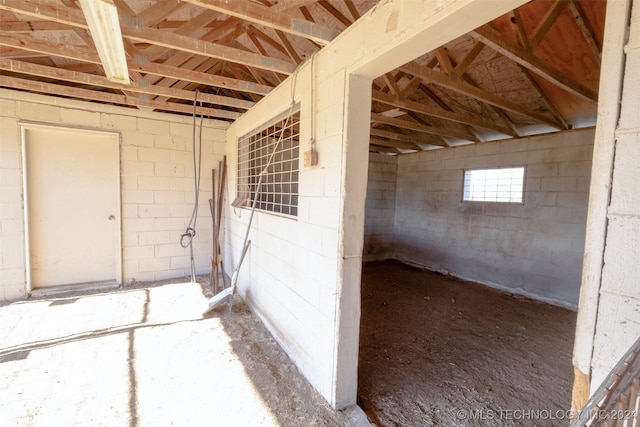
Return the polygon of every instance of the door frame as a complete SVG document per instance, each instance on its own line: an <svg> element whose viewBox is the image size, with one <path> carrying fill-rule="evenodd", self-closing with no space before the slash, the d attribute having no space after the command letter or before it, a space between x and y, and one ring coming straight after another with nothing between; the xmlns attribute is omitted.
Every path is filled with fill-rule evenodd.
<svg viewBox="0 0 640 427"><path fill-rule="evenodd" d="M27 131L34 129L44 130L51 129L59 129L72 132L81 132L87 134L106 134L115 137L117 142L116 161L113 166L116 179L116 199L118 203L116 219L117 225L116 248L116 252L115 256L116 266L115 278L118 286L122 284L123 271L122 260L122 209L121 186L121 175L120 171L122 136L120 132L114 131L107 131L99 129L76 126L68 126L28 121L20 121L18 124L20 132L21 160L22 174L23 202L25 250L26 295L31 295L33 290L31 276L31 259L29 215L29 204L26 151L27 139Z"/></svg>

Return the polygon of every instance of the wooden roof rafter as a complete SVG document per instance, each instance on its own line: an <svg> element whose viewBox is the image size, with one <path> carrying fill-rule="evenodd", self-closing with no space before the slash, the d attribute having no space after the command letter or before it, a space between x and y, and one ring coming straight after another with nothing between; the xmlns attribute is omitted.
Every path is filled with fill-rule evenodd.
<svg viewBox="0 0 640 427"><path fill-rule="evenodd" d="M533 72L551 83L580 98L593 102L597 101L597 94L594 90L583 85L571 79L564 74L547 64L533 55L528 53L523 49L510 43L495 30L489 26L485 25L470 32L469 35L475 39L480 41L492 49Z"/></svg>

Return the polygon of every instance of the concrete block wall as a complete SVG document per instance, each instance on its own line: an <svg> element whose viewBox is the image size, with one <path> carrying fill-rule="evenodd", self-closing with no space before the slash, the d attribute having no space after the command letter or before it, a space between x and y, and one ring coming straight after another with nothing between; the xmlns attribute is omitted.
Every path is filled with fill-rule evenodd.
<svg viewBox="0 0 640 427"><path fill-rule="evenodd" d="M594 135L593 129L585 129L500 142L494 142L437 150L398 157L395 224L395 258L539 299L573 308L577 307L580 285L591 160ZM462 202L463 178L464 169L521 166L526 166L524 204Z"/></svg>
<svg viewBox="0 0 640 427"><path fill-rule="evenodd" d="M315 146L319 154L319 164L314 167L303 167L303 153L311 148L310 126L311 102L310 67L308 63L298 70L293 91L290 78L229 127L227 135L227 154L229 162L230 194L232 200L236 194L237 152L237 139L283 112L291 111L292 97L300 109L301 124L300 129L299 198L297 218L257 211L254 216L249 237L251 245L239 275L238 291L262 320L306 377L330 401L333 364L333 350L336 284L339 217L337 213L340 203L340 149L333 148L339 143L340 121L330 117L324 102L334 102L334 97L320 97L317 102L318 115L325 117L326 123L336 123L337 127L319 128ZM227 216L226 231L225 266L231 270L237 265L251 210L230 208Z"/></svg>
<svg viewBox="0 0 640 427"><path fill-rule="evenodd" d="M640 115L638 111L640 104L640 4L632 2L629 39L624 49L626 56L619 121L615 132L616 140L608 142L615 145L615 155L613 159L613 173L611 177L611 194L607 212L606 237L595 334L593 342L592 377L591 390L594 391L621 357L640 335L640 294L638 286L640 282L640 201Z"/></svg>
<svg viewBox="0 0 640 427"><path fill-rule="evenodd" d="M396 192L397 170L398 157L375 153L370 153L369 160L367 191L365 210L364 241L363 261L385 260L393 256Z"/></svg>
<svg viewBox="0 0 640 427"><path fill-rule="evenodd" d="M180 247L180 236L186 229L194 204L194 191L192 149L192 118L88 103L0 89L0 249L0 300L23 298L26 294L25 271L25 238L22 187L21 145L19 129L19 122L35 122L48 125L93 129L120 133L121 141L121 191L123 282L148 281L188 276L190 272L189 250ZM207 199L212 198L211 169L217 167L225 152L226 123L205 119L203 128L202 165L199 216L194 247L197 274L209 272L212 249L212 223Z"/></svg>

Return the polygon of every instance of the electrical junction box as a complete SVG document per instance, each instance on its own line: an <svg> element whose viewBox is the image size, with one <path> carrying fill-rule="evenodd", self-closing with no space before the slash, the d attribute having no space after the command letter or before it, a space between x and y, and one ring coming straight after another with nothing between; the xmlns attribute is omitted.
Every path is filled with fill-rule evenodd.
<svg viewBox="0 0 640 427"><path fill-rule="evenodd" d="M304 153L304 166L307 167L316 166L318 163L318 152L314 150L309 150Z"/></svg>

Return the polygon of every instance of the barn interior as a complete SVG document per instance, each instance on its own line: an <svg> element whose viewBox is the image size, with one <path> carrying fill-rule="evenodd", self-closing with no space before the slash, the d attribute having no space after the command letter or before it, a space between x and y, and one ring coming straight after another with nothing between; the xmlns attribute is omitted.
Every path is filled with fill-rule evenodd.
<svg viewBox="0 0 640 427"><path fill-rule="evenodd" d="M229 276L238 264L250 207L230 204L242 195L239 140L266 125L278 132L295 122L288 135L297 135L300 160L296 165L295 208L273 210L266 199L255 220L248 257L237 290L308 380L335 409L355 404L356 390L372 381L361 368L370 364L361 357L404 359L402 347L366 342L378 325L359 321L390 308L390 297L435 310L441 327L475 307L517 313L504 324L485 323L513 331L505 336L516 352L517 340L564 342L541 359L520 361L524 370L558 360L559 396L544 396L544 388L531 392L536 405L570 406L571 344L580 298L594 155L607 1L535 0L479 10L467 5L364 0L298 0L230 2L212 0L152 1L116 0L129 83L108 76L80 0L3 0L0 4L0 85L2 89L4 210L2 235L13 252L3 251L1 299L12 300L78 286L108 287L208 273L219 255ZM88 270L81 242L60 250L59 242L78 234L64 212L39 229L33 218L44 209L36 198L58 172L50 160L59 150L35 151L50 138L68 142L67 150L79 153L83 138L99 139L107 132L103 153L86 152L84 178L99 163L113 173L112 206L105 253L94 254L110 262ZM200 121L201 170L221 172L223 159L228 165L227 185L218 197L221 174L203 178L193 195L195 140ZM48 253L70 252L64 275L41 271L33 254L38 250ZM197 204L199 191L223 205L221 233L217 235L206 203ZM425 269L461 295L433 299ZM537 328L514 307L528 308L563 325ZM194 211L203 218L189 246L179 244ZM422 32L400 26L412 12L428 15ZM394 44L385 50L366 35L385 30ZM403 283L425 281L420 298L408 298L416 289ZM365 409L383 407L367 396L357 394ZM427 325L405 318L417 338ZM451 26L476 12L477 25ZM470 403L483 389L463 394ZM88 203L85 197L73 209L82 211ZM433 408L423 407L424 414L434 420ZM379 73L388 58L394 68ZM447 387L462 389L462 383L447 382ZM422 355L415 358L427 364L434 360ZM368 280L381 282L381 286L366 287ZM386 425L374 411L366 414ZM340 80L354 70L357 78ZM465 310L449 307L466 302Z"/></svg>

